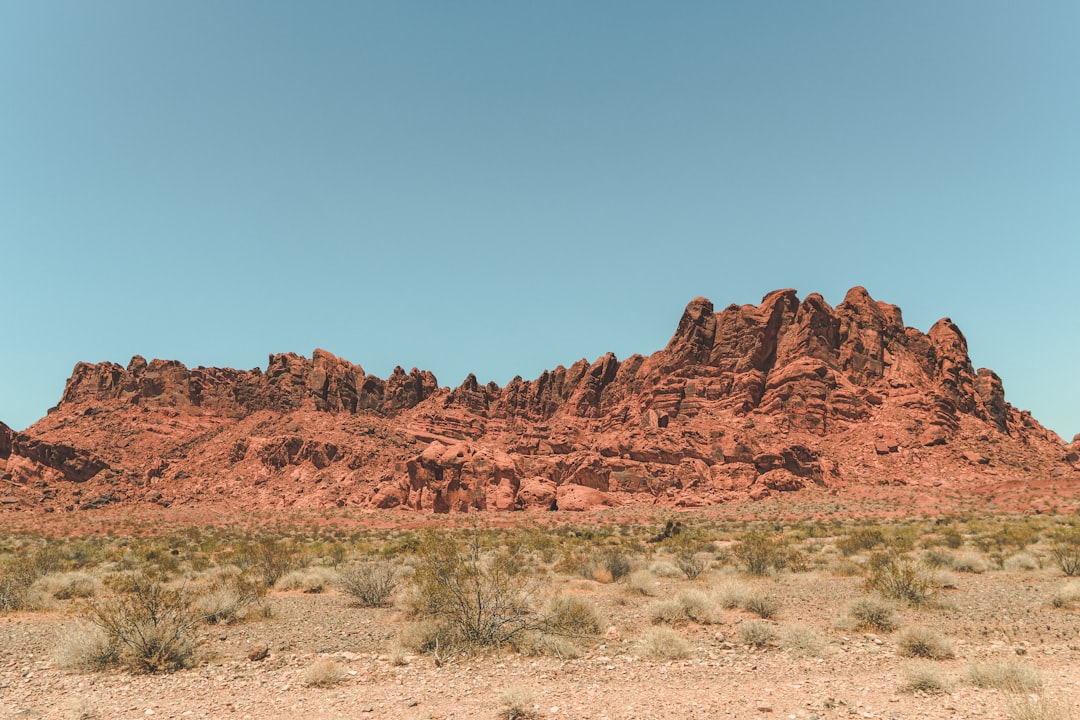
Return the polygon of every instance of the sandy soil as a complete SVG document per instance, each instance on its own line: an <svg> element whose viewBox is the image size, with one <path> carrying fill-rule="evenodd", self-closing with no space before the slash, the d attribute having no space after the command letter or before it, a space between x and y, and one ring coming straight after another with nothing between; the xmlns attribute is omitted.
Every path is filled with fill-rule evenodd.
<svg viewBox="0 0 1080 720"><path fill-rule="evenodd" d="M273 592L269 597L273 618L202 630L204 662L193 669L162 676L141 676L118 673L70 674L57 668L51 657L58 638L74 621L65 602L50 612L0 615L0 715L12 718L304 718L311 720L354 718L506 718L501 697L511 687L531 694L535 717L592 720L684 718L877 718L892 720L923 718L1009 718L1009 708L1027 697L973 686L963 680L970 664L1012 660L1036 667L1041 675L1043 701L1069 707L1080 698L1080 626L1076 612L1049 607L1049 599L1064 582L1058 571L1048 569L954 574L956 588L944 590L938 608L898 609L902 627L930 626L956 643L955 659L928 662L951 688L943 695L901 691L911 661L897 654L897 632L881 636L851 631L845 616L851 600L865 595L859 579L815 571L755 579L712 572L693 581L658 577L655 598L632 595L625 585L558 576L554 582L560 590L591 597L612 631L577 658L526 657L506 652L450 660L438 668L428 656L404 656L394 646L405 620L395 609L360 609L340 593ZM727 610L720 624L676 628L693 646L688 659L661 662L643 658L638 639L649 626L647 604L685 588L709 589L734 579L778 601L781 613L769 622L782 634L792 625L811 625L827 643L822 651L806 654L781 643L760 651L736 644L736 627L753 616L742 610ZM306 687L303 670L325 655L341 659L348 671L343 683L327 688ZM246 659L251 648L267 643L270 657L258 662Z"/></svg>

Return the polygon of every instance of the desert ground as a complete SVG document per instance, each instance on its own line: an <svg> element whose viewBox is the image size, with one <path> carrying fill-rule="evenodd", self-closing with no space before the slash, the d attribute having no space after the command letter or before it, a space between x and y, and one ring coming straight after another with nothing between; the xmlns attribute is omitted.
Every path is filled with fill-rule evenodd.
<svg viewBox="0 0 1080 720"><path fill-rule="evenodd" d="M1080 580L1080 522L1075 515L930 515L904 519L822 515L811 520L745 519L702 511L643 513L520 513L443 517L372 513L285 518L249 517L218 523L180 514L140 517L87 513L78 519L7 522L0 530L0 715L11 718L544 718L638 720L669 718L953 718L1064 720L1080 714Z"/></svg>

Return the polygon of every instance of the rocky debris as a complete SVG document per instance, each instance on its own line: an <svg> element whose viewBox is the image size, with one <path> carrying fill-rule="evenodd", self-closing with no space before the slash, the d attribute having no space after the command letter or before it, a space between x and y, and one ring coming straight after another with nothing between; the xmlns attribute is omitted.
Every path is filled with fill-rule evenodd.
<svg viewBox="0 0 1080 720"><path fill-rule="evenodd" d="M248 660L252 662L257 662L263 660L270 656L269 646L265 644L261 644L252 648L247 655Z"/></svg>
<svg viewBox="0 0 1080 720"><path fill-rule="evenodd" d="M664 350L619 360L611 353L498 386L469 375L457 388L440 388L430 371L396 369L384 380L321 349L309 359L290 353L271 355L265 369L188 368L176 361L133 358L127 365L78 363L56 408L23 434L0 425L0 475L12 485L4 493L19 500L3 507L67 508L153 497L158 504L196 504L213 498L254 507L349 505L444 513L478 510L585 509L629 503L691 507L814 489L834 493L848 487L913 486L967 487L1044 476L1067 480L1080 478L1080 440L1067 445L1029 416L1006 403L1002 380L990 370L973 368L964 334L946 317L925 333L904 325L901 311L856 286L834 309L817 293L801 299L790 289L768 293L759 305L731 305L719 311L704 297L689 302Z"/></svg>

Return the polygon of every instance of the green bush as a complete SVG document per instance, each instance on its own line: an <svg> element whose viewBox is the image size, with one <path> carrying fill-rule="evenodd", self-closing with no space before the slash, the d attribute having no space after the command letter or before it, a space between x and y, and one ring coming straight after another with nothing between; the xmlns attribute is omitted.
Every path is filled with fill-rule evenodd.
<svg viewBox="0 0 1080 720"><path fill-rule="evenodd" d="M885 543L886 539L884 533L880 528L872 527L855 528L849 532L837 542L837 547L843 555L849 556L864 550L873 549Z"/></svg>
<svg viewBox="0 0 1080 720"><path fill-rule="evenodd" d="M689 550L684 550L675 555L675 562L677 566L689 580L694 580L709 568L709 559L702 554Z"/></svg>
<svg viewBox="0 0 1080 720"><path fill-rule="evenodd" d="M756 530L745 533L741 536L737 545L732 549L732 553L750 575L762 576L768 574L771 569L782 567L786 562L786 548L782 541L765 532Z"/></svg>
<svg viewBox="0 0 1080 720"><path fill-rule="evenodd" d="M10 612L35 609L41 604L40 593L33 592L31 586L40 578L58 569L60 562L59 553L51 545L18 553L13 557L0 564L0 612Z"/></svg>
<svg viewBox="0 0 1080 720"><path fill-rule="evenodd" d="M378 561L356 564L338 569L338 586L359 605L365 607L380 607L386 605L397 586L400 578L399 566L389 561Z"/></svg>
<svg viewBox="0 0 1080 720"><path fill-rule="evenodd" d="M530 609L534 585L523 571L516 553L506 551L485 553L478 534L474 534L468 543L461 545L448 535L431 534L423 538L419 551L410 595L411 611L419 617L437 620L442 644L448 647L495 647L505 645L518 633L542 627L541 619Z"/></svg>
<svg viewBox="0 0 1080 720"><path fill-rule="evenodd" d="M755 614L764 619L772 619L779 611L779 603L775 600L767 596L761 595L750 595L743 600L742 608L747 611Z"/></svg>
<svg viewBox="0 0 1080 720"><path fill-rule="evenodd" d="M868 564L868 573L864 583L867 589L879 592L884 597L905 602L914 605L925 603L933 597L934 591L932 577L923 567L907 557L878 554L873 556Z"/></svg>
<svg viewBox="0 0 1080 720"><path fill-rule="evenodd" d="M95 600L85 606L86 620L103 631L110 642L120 649L119 656L121 663L133 672L148 673L167 672L189 667L193 664L197 645L193 632L200 619L199 613L193 606L193 597L184 589L171 588L158 581L138 576L132 579L131 591L108 601Z"/></svg>
<svg viewBox="0 0 1080 720"><path fill-rule="evenodd" d="M866 598L854 602L849 610L855 629L862 631L868 631L888 633L896 629L898 622L892 607L872 599Z"/></svg>
<svg viewBox="0 0 1080 720"><path fill-rule="evenodd" d="M1068 577L1074 577L1080 574L1080 529L1072 527L1058 533L1050 550L1052 557L1064 574Z"/></svg>
<svg viewBox="0 0 1080 720"><path fill-rule="evenodd" d="M618 548L613 548L604 552L601 562L602 567L609 573L612 581L617 581L629 574L632 568L630 558L625 552Z"/></svg>

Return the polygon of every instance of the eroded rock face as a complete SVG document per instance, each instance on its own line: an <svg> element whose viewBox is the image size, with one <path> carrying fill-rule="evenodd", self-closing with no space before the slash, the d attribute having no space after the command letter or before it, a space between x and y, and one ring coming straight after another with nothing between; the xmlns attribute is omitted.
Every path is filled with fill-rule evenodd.
<svg viewBox="0 0 1080 720"><path fill-rule="evenodd" d="M414 369L408 374L398 366L387 380L365 374L364 369L317 348L310 360L292 353L270 355L265 373L257 369L247 371L200 367L190 370L177 361L155 360L149 362L136 355L125 369L115 363L77 364L65 388L60 406L122 401L145 406L197 409L230 415L244 415L257 410L286 411L300 409L356 413L362 410L374 410L389 413L412 408L439 389L431 372Z"/></svg>
<svg viewBox="0 0 1080 720"><path fill-rule="evenodd" d="M925 333L905 326L899 307L874 300L864 288L856 287L834 309L817 293L800 300L794 289L771 292L757 305L731 305L717 312L711 301L700 297L689 302L664 350L621 360L610 354L546 371L533 381L516 378L503 387L468 376L456 389L440 388L431 372L396 368L385 380L321 349L309 359L290 353L271 355L265 369L189 368L175 361L134 358L127 365L78 363L56 408L24 434L0 425L0 471L14 488L15 507L80 508L89 496L115 502L195 503L221 499L257 507L334 504L435 512L535 509L583 510L632 502L689 507L795 492L841 493L858 486L925 484L926 474L942 485L1023 479L1038 471L1052 477L1080 478L1080 443L1066 444L1006 402L1002 380L989 369L974 370L963 333L946 317Z"/></svg>

